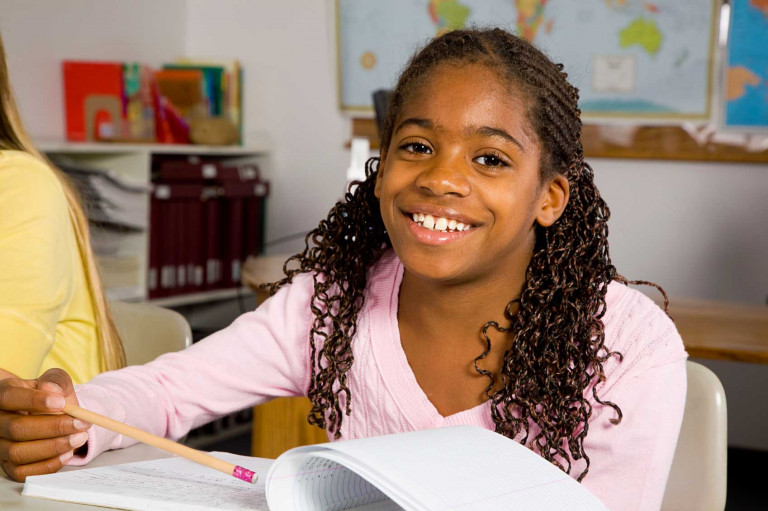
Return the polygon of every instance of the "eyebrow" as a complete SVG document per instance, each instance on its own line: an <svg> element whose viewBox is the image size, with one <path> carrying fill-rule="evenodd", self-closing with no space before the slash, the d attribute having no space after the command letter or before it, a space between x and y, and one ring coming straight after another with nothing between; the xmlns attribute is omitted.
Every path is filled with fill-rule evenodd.
<svg viewBox="0 0 768 511"><path fill-rule="evenodd" d="M433 122L427 119L421 118L409 118L402 121L396 128L393 133L396 133L403 128L412 125L425 129L433 130L435 126Z"/></svg>
<svg viewBox="0 0 768 511"><path fill-rule="evenodd" d="M503 129L486 126L468 127L465 131L465 135L469 136L478 135L485 137L494 137L501 138L518 146L521 151L525 152L525 148L521 142ZM393 133L396 133L400 130L408 126L416 126L424 129L431 130L437 129L436 125L429 119L413 117L403 120L396 128Z"/></svg>
<svg viewBox="0 0 768 511"><path fill-rule="evenodd" d="M521 142L504 130L503 129L485 126L473 128L471 127L466 130L466 134L471 136L477 134L486 137L499 137L518 146L521 151L525 152L525 149Z"/></svg>

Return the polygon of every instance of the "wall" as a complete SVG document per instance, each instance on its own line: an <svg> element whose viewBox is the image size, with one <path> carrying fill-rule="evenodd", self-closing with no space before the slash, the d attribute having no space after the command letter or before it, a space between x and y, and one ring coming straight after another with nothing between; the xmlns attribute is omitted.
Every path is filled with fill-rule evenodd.
<svg viewBox="0 0 768 511"><path fill-rule="evenodd" d="M350 134L349 121L340 114L337 108L334 13L332 0L286 0L279 2L263 0L228 0L224 2L211 2L207 0L189 0L187 12L187 54L206 58L241 59L245 70L245 116L248 132L269 132L274 144L271 196L269 202L267 234L268 241L296 233L304 233L313 228L343 194L346 169L349 164L349 151L343 147ZM269 246L270 253L295 251L304 245L302 240Z"/></svg>
<svg viewBox="0 0 768 511"><path fill-rule="evenodd" d="M61 59L127 60L143 61L155 65L175 58L185 53L185 20L187 6L185 0L134 0L127 2L116 0L67 0L62 2L47 0L0 0L0 31L4 41L12 83L27 130L38 140L48 139L63 140L64 134L61 71Z"/></svg>
<svg viewBox="0 0 768 511"><path fill-rule="evenodd" d="M768 165L595 159L590 161L595 171L596 182L612 213L609 223L612 258L620 273L631 279L649 280L661 284L671 296L688 297L711 300L764 304L768 295L768 198Z"/></svg>

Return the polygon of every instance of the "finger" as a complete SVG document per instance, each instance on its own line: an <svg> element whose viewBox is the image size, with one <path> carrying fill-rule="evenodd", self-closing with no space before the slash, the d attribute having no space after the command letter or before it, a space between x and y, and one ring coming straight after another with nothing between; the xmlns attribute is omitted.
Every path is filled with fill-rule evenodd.
<svg viewBox="0 0 768 511"><path fill-rule="evenodd" d="M47 371L37 379L39 389L44 390L42 387L48 387L49 391L59 393L64 396L68 396L74 392L74 388L73 383L68 373L63 370L58 368L54 368Z"/></svg>
<svg viewBox="0 0 768 511"><path fill-rule="evenodd" d="M0 381L0 410L11 411L26 411L38 413L59 413L63 409L65 402L65 397L30 388L34 384L28 381L8 379Z"/></svg>
<svg viewBox="0 0 768 511"><path fill-rule="evenodd" d="M85 444L88 438L88 432L80 432L73 435L51 439L36 440L27 442L10 442L6 440L0 439L0 460L9 461L14 465L23 465L47 460L55 456L60 456Z"/></svg>
<svg viewBox="0 0 768 511"><path fill-rule="evenodd" d="M11 378L18 379L18 377L12 373L0 368L0 380L2 379Z"/></svg>
<svg viewBox="0 0 768 511"><path fill-rule="evenodd" d="M60 437L77 433L88 429L90 424L66 415L21 415L13 413L0 412L0 438L18 442Z"/></svg>
<svg viewBox="0 0 768 511"><path fill-rule="evenodd" d="M0 466L7 475L18 482L24 482L26 478L33 475L37 475L53 473L61 469L73 456L73 451L69 451L61 455L46 460L24 465L17 466L8 461L0 461Z"/></svg>

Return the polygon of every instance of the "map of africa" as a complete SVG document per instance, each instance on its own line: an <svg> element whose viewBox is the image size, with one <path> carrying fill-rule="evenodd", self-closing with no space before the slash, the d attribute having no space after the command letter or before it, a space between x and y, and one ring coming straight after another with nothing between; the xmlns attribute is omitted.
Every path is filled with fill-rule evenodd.
<svg viewBox="0 0 768 511"><path fill-rule="evenodd" d="M733 127L755 127L764 128L768 127L768 0L732 0L725 92L725 125Z"/></svg>
<svg viewBox="0 0 768 511"><path fill-rule="evenodd" d="M393 87L398 74L412 54L432 37L445 31L466 27L500 26L533 42L556 62L562 62L571 82L580 89L580 106L585 116L647 118L706 119L710 115L711 67L717 0L466 0L338 0L338 30L341 108L345 110L371 110L371 94L378 89Z"/></svg>

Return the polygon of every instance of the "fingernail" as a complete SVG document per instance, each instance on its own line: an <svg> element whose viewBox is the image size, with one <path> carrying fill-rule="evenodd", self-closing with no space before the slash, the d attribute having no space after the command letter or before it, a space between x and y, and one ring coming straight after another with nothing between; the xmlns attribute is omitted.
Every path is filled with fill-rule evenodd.
<svg viewBox="0 0 768 511"><path fill-rule="evenodd" d="M69 451L59 456L59 459L62 464L66 464L73 456L73 451Z"/></svg>
<svg viewBox="0 0 768 511"><path fill-rule="evenodd" d="M54 383L50 382L46 382L42 384L47 388L45 389L54 392L59 393L63 393L63 392L62 388L58 385Z"/></svg>
<svg viewBox="0 0 768 511"><path fill-rule="evenodd" d="M87 440L88 436L87 432L81 432L74 434L70 435L69 441L71 446L75 448L82 446Z"/></svg>
<svg viewBox="0 0 768 511"><path fill-rule="evenodd" d="M47 396L45 402L46 406L51 409L63 409L65 405L65 401L64 397L58 396Z"/></svg>
<svg viewBox="0 0 768 511"><path fill-rule="evenodd" d="M90 424L79 419L74 419L73 424L73 426L77 429L86 429L90 428Z"/></svg>

